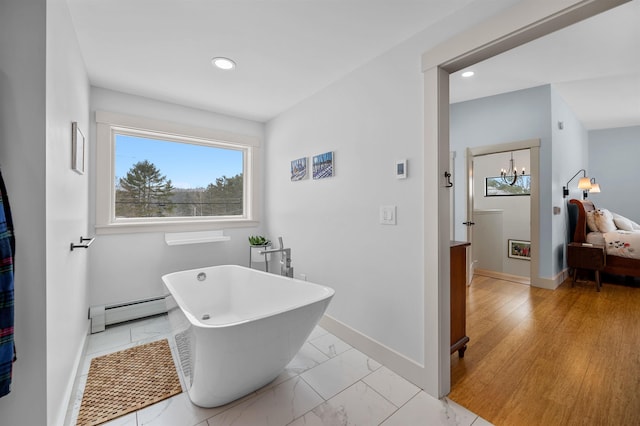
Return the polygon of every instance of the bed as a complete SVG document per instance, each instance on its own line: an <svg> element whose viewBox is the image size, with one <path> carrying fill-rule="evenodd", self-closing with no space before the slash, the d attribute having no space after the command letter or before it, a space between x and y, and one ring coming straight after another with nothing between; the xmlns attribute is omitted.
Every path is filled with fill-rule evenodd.
<svg viewBox="0 0 640 426"><path fill-rule="evenodd" d="M592 201L586 200L571 199L569 202L570 234L571 242L599 244L606 246L606 266L602 272L610 274L636 277L640 277L640 225L628 219L610 212L605 209L596 209ZM592 230L602 224L604 229Z"/></svg>

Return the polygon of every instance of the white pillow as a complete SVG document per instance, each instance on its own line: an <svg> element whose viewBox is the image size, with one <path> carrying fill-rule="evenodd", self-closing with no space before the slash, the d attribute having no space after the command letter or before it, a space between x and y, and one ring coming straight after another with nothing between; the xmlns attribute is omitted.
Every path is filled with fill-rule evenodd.
<svg viewBox="0 0 640 426"><path fill-rule="evenodd" d="M613 216L611 212L605 209L598 209L595 214L595 219L598 230L603 233L616 231L617 229L615 222L614 224Z"/></svg>
<svg viewBox="0 0 640 426"><path fill-rule="evenodd" d="M629 231L640 230L640 225L633 221L625 217L615 213L611 213L613 214L614 222L618 228L622 230Z"/></svg>
<svg viewBox="0 0 640 426"><path fill-rule="evenodd" d="M618 229L626 231L633 231L633 226L630 220L621 216L618 216L613 219L615 224Z"/></svg>
<svg viewBox="0 0 640 426"><path fill-rule="evenodd" d="M586 213L586 219L588 230L588 231L593 232L598 232L597 223L596 225L595 216L595 211L589 211L587 212Z"/></svg>

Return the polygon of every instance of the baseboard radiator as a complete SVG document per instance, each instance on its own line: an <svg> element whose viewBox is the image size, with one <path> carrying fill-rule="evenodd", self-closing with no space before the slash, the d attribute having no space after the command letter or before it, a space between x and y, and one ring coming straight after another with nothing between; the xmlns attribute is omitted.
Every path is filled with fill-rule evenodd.
<svg viewBox="0 0 640 426"><path fill-rule="evenodd" d="M165 296L110 305L103 305L91 306L89 309L89 318L91 322L91 334L104 331L106 326L133 320L152 316L167 312Z"/></svg>

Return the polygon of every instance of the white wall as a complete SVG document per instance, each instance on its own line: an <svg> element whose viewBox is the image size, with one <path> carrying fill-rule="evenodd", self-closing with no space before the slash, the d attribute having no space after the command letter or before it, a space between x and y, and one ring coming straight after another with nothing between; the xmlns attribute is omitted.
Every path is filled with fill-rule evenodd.
<svg viewBox="0 0 640 426"><path fill-rule="evenodd" d="M227 229L223 232L231 237L232 241L169 247L164 241L164 233L148 233L99 235L88 252L89 260L90 304L95 305L122 302L157 296L165 294L161 279L163 274L180 270L222 264L239 264L248 266L249 252L247 236L264 233L262 225L252 228ZM91 141L92 153L95 146L95 111L100 110L169 121L204 128L208 128L256 137L264 139L264 125L260 123L108 90L92 87L91 92ZM92 155L89 167L90 181L89 219L91 232L94 232L95 218L95 159Z"/></svg>
<svg viewBox="0 0 640 426"><path fill-rule="evenodd" d="M415 58L414 70L393 81L387 80L382 92L370 90L385 81L385 74L398 73L390 67L368 67L315 96L269 123L267 134L266 214L269 219L269 234L283 236L287 246L292 247L293 264L297 273L305 273L310 281L326 284L336 289L328 314L415 360L421 360L422 298L421 264L422 260L421 218L423 214L420 193L422 177L420 130L414 123L420 120L421 92L411 88L419 85L421 75ZM290 161L305 156L309 158L327 151L334 151L336 176L325 180L290 181ZM379 225L379 205L397 205L397 226ZM400 181L394 177L394 160L408 158L408 178ZM380 102L382 96L390 102Z"/></svg>
<svg viewBox="0 0 640 426"><path fill-rule="evenodd" d="M509 196L485 197L485 178L499 176L500 169L509 167L510 153L501 153L475 157L473 169L474 173L474 209L499 209L503 211L502 218L502 239L495 246L499 247L499 251L490 253L492 257L496 257L500 259L498 272L527 277L530 277L530 262L526 260L509 258L507 254L508 239L513 239L530 241L530 196ZM524 166L527 174L530 170L530 150L522 150L513 152L514 163L519 171ZM494 247L493 243L485 246L485 242L474 238L473 243L476 247L473 252L483 251L483 247ZM479 224L476 220L475 232ZM479 264L477 268L483 268Z"/></svg>
<svg viewBox="0 0 640 426"><path fill-rule="evenodd" d="M601 187L601 193L588 195L597 207L605 208L629 218L640 223L640 204L637 200L638 184L640 180L640 168L637 163L640 158L640 126L594 130L588 131L588 154L589 160L588 175L595 178Z"/></svg>
<svg viewBox="0 0 640 426"><path fill-rule="evenodd" d="M66 0L47 0L47 49L46 96L47 132L46 155L46 195L47 215L46 230L47 266L46 280L47 292L47 424L62 424L73 387L74 377L88 329L87 310L88 305L87 266L87 252L83 250L69 251L70 242L78 242L80 236L90 235L88 227L88 175L79 175L71 169L71 122L76 121L83 134L89 136L89 83L67 5Z"/></svg>
<svg viewBox="0 0 640 426"><path fill-rule="evenodd" d="M424 211L423 164L423 76L420 69L420 53L496 11L500 4L472 5L465 15L451 16L433 28L418 35L381 56L269 122L267 128L266 165L266 211L271 236L282 235L293 251L292 256L296 274L303 273L311 280L337 289L328 314L360 333L418 363L424 361L424 258L432 253L424 253L423 219L425 215L437 221L437 211ZM290 182L290 161L305 156L310 157L328 151L335 151L336 176L327 180ZM378 224L379 205L397 205L397 226ZM409 161L407 180L397 180L394 176L394 161L405 158Z"/></svg>
<svg viewBox="0 0 640 426"><path fill-rule="evenodd" d="M46 280L45 257L46 247L45 140L46 136L45 85L45 44L46 0L41 0L0 1L0 165L6 185L14 220L16 239L15 274L15 339L18 351L18 361L14 363L12 393L0 399L0 422L4 425L42 425L47 423L46 354Z"/></svg>

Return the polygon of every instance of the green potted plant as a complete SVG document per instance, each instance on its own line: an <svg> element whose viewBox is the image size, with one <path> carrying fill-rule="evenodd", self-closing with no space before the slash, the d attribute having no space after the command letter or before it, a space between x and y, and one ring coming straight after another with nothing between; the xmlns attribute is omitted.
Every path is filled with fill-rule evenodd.
<svg viewBox="0 0 640 426"><path fill-rule="evenodd" d="M271 260L270 259L270 255L259 254L263 250L264 250L271 245L271 242L265 237L261 235L255 236L249 236L248 238L250 245L250 263L259 263Z"/></svg>
<svg viewBox="0 0 640 426"><path fill-rule="evenodd" d="M251 246L258 246L262 247L270 245L270 240L269 240L263 236L259 235L255 236L249 236L248 239Z"/></svg>

